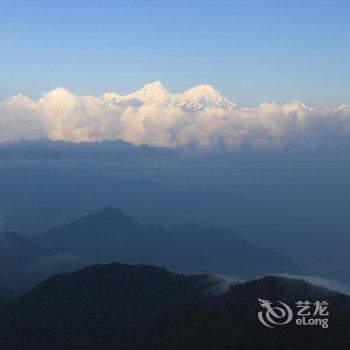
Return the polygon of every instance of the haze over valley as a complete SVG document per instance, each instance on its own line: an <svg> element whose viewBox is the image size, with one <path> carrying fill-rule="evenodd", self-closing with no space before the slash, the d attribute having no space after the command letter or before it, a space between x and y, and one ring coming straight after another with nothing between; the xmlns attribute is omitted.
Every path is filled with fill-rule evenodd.
<svg viewBox="0 0 350 350"><path fill-rule="evenodd" d="M0 148L1 230L12 231L28 236L40 234L110 206L120 209L127 215L133 216L144 225L159 225L174 232L178 229L193 223L205 227L232 229L257 246L282 253L300 266L304 273L349 282L349 260L347 252L349 241L347 230L349 224L347 180L350 170L347 160L349 153L345 150L321 150L247 151L210 154L181 152L168 149L136 146L120 141L107 141L99 143L72 143L41 140L4 143ZM316 182L315 173L319 174Z"/></svg>

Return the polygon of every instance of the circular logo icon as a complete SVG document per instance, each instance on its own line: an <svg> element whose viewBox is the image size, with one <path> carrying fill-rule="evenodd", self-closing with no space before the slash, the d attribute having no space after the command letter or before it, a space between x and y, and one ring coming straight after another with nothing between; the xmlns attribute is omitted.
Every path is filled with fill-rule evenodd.
<svg viewBox="0 0 350 350"><path fill-rule="evenodd" d="M264 310L258 312L258 318L261 323L265 326L270 328L274 328L274 326L284 325L289 323L293 317L293 313L291 309L287 304L280 301L271 302L271 301L258 298L260 305Z"/></svg>

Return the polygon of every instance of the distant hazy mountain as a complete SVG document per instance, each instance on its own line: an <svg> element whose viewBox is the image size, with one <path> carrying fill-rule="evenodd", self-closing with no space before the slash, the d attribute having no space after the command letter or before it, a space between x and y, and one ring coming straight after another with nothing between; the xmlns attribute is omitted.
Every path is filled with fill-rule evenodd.
<svg viewBox="0 0 350 350"><path fill-rule="evenodd" d="M0 269L4 269L21 265L42 257L46 254L45 250L36 243L30 239L13 232L0 232Z"/></svg>
<svg viewBox="0 0 350 350"><path fill-rule="evenodd" d="M38 282L47 278L61 271L70 271L74 269L80 268L88 263L81 257L73 254L59 247L44 247L40 245L33 240L16 233L10 232L0 232L0 281L1 285L14 287L19 289L31 287Z"/></svg>
<svg viewBox="0 0 350 350"><path fill-rule="evenodd" d="M192 350L246 349L250 350L263 349L275 350L286 349L294 350L309 349L347 349L350 344L348 328L348 320L350 313L350 297L311 285L302 281L276 277L269 277L233 286L226 292L219 292L221 283L219 279L204 275L194 276L187 276L171 273L164 269L144 265L136 266L111 264L104 266L100 265L92 266L70 274L60 274L47 280L6 307L0 314L0 348L10 350L17 349L38 350L116 349L121 350L170 350L181 349ZM296 326L294 323L269 329L259 323L257 315L261 308L257 299L280 300L292 306L299 300L325 300L330 303L329 328Z"/></svg>
<svg viewBox="0 0 350 350"><path fill-rule="evenodd" d="M234 153L192 154L145 147L138 147L119 141L79 144L42 140L38 141L21 141L0 145L0 230L34 234L59 226L107 206L114 206L122 209L145 224L159 225L166 228L175 228L192 222L211 227L225 227L235 230L258 246L282 252L307 268L309 273L323 277L350 281L350 260L347 248L350 244L349 227L350 166L348 151L332 150L286 150L282 152L255 152L243 151Z"/></svg>
<svg viewBox="0 0 350 350"><path fill-rule="evenodd" d="M9 160L17 159L28 160L51 159L55 160L66 159L88 159L111 160L121 157L143 157L171 155L174 152L169 149L156 148L144 145L138 146L120 140L96 142L88 142L74 143L62 141L54 141L46 139L40 139L38 140L33 140L13 141L4 143L0 143L0 160Z"/></svg>
<svg viewBox="0 0 350 350"><path fill-rule="evenodd" d="M142 225L116 208L109 207L61 227L49 231L41 235L34 237L39 244L47 246L60 246L100 261L118 261L132 263L144 263L160 265L173 269L188 272L212 272L243 276L255 276L270 273L293 272L298 273L302 270L293 262L281 254L260 248L247 241L234 231L216 228L206 228L192 224L175 231L170 232L158 226Z"/></svg>
<svg viewBox="0 0 350 350"><path fill-rule="evenodd" d="M183 252L183 258L178 260L183 264L185 270L185 266L191 266L191 271L201 271L211 273L235 274L237 276L243 276L262 275L268 273L280 273L286 270L295 270L300 273L302 270L297 264L280 253L270 250L262 248L253 244L234 231L223 228L211 228L205 227L195 224L190 224L171 232L174 240Z"/></svg>
<svg viewBox="0 0 350 350"><path fill-rule="evenodd" d="M71 271L93 263L115 261L133 263L146 263L164 266L178 271L193 272L213 272L234 275L244 277L255 276L270 273L301 273L298 265L281 254L260 248L252 244L233 231L215 228L211 229L192 224L175 231L168 231L159 226L141 225L133 218L126 216L123 212L111 207L100 211L66 225L37 236L25 237L16 233L0 232L0 279L2 285L18 288L27 288L57 273Z"/></svg>
<svg viewBox="0 0 350 350"><path fill-rule="evenodd" d="M155 263L165 259L171 248L171 243L169 233L160 227L156 226L142 226L133 218L126 215L120 210L108 206L107 208L72 222L66 225L46 232L46 233L32 237L40 244L47 247L59 246L80 253L101 261L123 261L143 263Z"/></svg>

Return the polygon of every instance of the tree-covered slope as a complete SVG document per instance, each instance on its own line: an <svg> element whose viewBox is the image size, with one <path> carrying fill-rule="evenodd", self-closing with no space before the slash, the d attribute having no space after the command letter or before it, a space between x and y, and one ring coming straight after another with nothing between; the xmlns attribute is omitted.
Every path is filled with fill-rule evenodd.
<svg viewBox="0 0 350 350"><path fill-rule="evenodd" d="M99 343L100 339L107 339L114 341L129 328L155 314L175 306L188 302L194 298L205 296L219 283L219 279L212 279L205 275L197 276L188 276L172 273L164 269L145 265L110 264L105 266L99 265L88 267L74 273L59 274L47 280L5 308L0 315L0 348L13 349L26 347L26 349L66 349L87 348Z"/></svg>
<svg viewBox="0 0 350 350"><path fill-rule="evenodd" d="M49 279L4 308L0 315L0 348L10 350L18 349L37 350L77 350L81 349L96 350L102 349L135 350L184 350L279 349L301 350L312 349L319 350L348 349L350 345L349 326L350 300L348 296L311 285L303 281L277 277L268 277L240 284L232 285L228 291L221 290L221 280L205 275L179 275L160 268L144 265L111 264L92 266L74 273L61 274ZM295 321L296 314L289 324L267 328L258 321L258 312L262 310L258 298L272 301L280 300L292 307L296 301L325 301L329 302L329 327L313 326L296 326Z"/></svg>

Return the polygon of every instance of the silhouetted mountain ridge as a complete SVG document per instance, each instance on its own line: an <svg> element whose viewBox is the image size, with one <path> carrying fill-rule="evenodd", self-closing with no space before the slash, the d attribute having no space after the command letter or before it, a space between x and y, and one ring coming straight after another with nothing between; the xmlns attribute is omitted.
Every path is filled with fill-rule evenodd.
<svg viewBox="0 0 350 350"><path fill-rule="evenodd" d="M118 261L132 263L146 263L164 266L173 270L191 272L199 272L222 273L241 276L256 276L269 273L281 273L285 272L298 273L302 270L292 261L279 253L257 247L232 230L217 228L206 228L195 224L191 224L177 230L168 231L159 226L141 225L135 219L128 216L118 209L107 207L107 208L35 237L37 242L46 246L61 246L78 253L83 254L102 262Z"/></svg>
<svg viewBox="0 0 350 350"><path fill-rule="evenodd" d="M0 160L21 159L27 160L48 159L58 160L61 159L100 159L104 160L113 159L118 156L137 157L145 157L157 154L159 156L172 153L171 149L161 148L156 148L144 145L137 146L119 139L115 140L107 140L99 142L85 142L75 143L64 141L55 141L43 138L36 140L23 140L0 143Z"/></svg>
<svg viewBox="0 0 350 350"><path fill-rule="evenodd" d="M189 301L197 297L201 298L210 293L221 280L202 275L194 276L179 275L157 267L142 265L137 266L113 263L105 266L99 265L88 267L73 273L59 274L41 283L36 287L5 308L0 315L0 348L10 349L24 346L28 349L68 349L83 346L88 346L95 341L96 336L115 338L144 318Z"/></svg>
<svg viewBox="0 0 350 350"><path fill-rule="evenodd" d="M232 285L228 291L217 293L222 281L212 276L204 275L180 275L157 267L145 265L111 264L92 266L73 273L59 274L49 279L7 306L0 313L0 347L9 350L25 349L30 350L79 350L111 349L126 350L172 350L179 349L194 350L243 349L252 350L261 349L316 350L347 349L350 344L350 336L348 331L348 320L350 313L350 297L311 285L303 281L270 276L240 284ZM270 330L258 322L257 314L261 309L258 298L269 300L281 300L291 306L298 300L326 300L330 303L329 328L296 326L293 322Z"/></svg>
<svg viewBox="0 0 350 350"><path fill-rule="evenodd" d="M18 289L31 287L38 282L61 271L71 271L77 268L80 268L88 263L76 254L70 253L66 248L54 246L46 247L36 242L32 239L13 232L0 232L0 280L2 285L13 288Z"/></svg>
<svg viewBox="0 0 350 350"><path fill-rule="evenodd" d="M143 153L142 147L131 146L120 141L82 143L78 144L58 141L40 140L10 142L0 146L0 191L1 195L0 218L0 230L19 232L24 235L39 233L59 226L107 206L115 206L121 208L144 224L155 224L172 229L193 221L209 227L221 226L235 230L259 246L282 252L307 268L310 273L318 276L349 281L349 237L348 233L349 221L348 208L350 163L348 150L292 149L282 151L246 150L208 154L193 154L150 148Z"/></svg>
<svg viewBox="0 0 350 350"><path fill-rule="evenodd" d="M0 268L6 268L20 265L41 257L45 255L45 250L41 248L38 244L27 237L21 236L20 234L13 232L8 232L0 231Z"/></svg>
<svg viewBox="0 0 350 350"><path fill-rule="evenodd" d="M285 349L292 350L321 349L330 350L337 349L342 350L348 348L350 344L350 336L348 332L348 319L350 315L350 297L345 295L312 285L301 280L295 280L279 277L268 276L263 278L232 286L228 292L220 296L201 302L183 305L160 315L146 325L130 332L124 339L125 349L136 349L169 350L184 349L189 350L246 349L250 350L263 349L276 350ZM276 326L272 329L267 328L258 321L258 312L262 310L258 302L258 298L272 301L281 300L295 310L295 301L308 301L312 302L325 300L330 304L328 321L329 328L310 326L299 326L294 323L296 314L288 325ZM151 331L157 328L157 333Z"/></svg>

